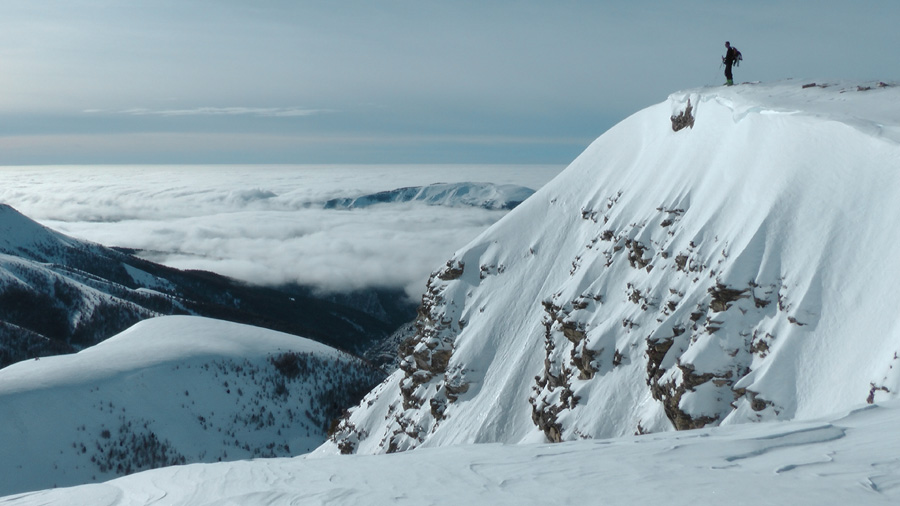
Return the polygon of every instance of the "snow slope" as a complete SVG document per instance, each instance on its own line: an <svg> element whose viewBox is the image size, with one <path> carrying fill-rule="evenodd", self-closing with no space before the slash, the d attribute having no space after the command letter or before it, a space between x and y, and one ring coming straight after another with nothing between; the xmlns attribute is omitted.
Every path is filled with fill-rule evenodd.
<svg viewBox="0 0 900 506"><path fill-rule="evenodd" d="M90 247L88 243L76 240L43 227L22 215L6 204L0 204L0 251L7 254L17 253L23 256L47 259L57 252L72 248Z"/></svg>
<svg viewBox="0 0 900 506"><path fill-rule="evenodd" d="M686 90L633 115L600 137L555 179L455 255L428 282L415 338L401 346L402 368L364 399L321 452L379 453L463 443L566 441L755 421L807 419L893 397L900 388L900 324L895 315L900 303L900 270L891 259L900 246L900 88L872 83L809 84L792 81Z"/></svg>
<svg viewBox="0 0 900 506"><path fill-rule="evenodd" d="M462 182L464 183L437 183L426 186L401 188L352 198L347 197L326 201L324 208L329 209L348 209L363 208L378 204L413 202L419 202L431 205L455 207L460 206L471 206L494 210L507 210L515 207L535 192L531 189L517 185L505 184Z"/></svg>
<svg viewBox="0 0 900 506"><path fill-rule="evenodd" d="M294 455L311 450L323 442L328 423L356 394L356 399L384 376L360 360L308 339L249 326L192 316L170 316L146 320L101 343L75 354L24 361L0 370L0 494L101 481L140 470L174 464Z"/></svg>
<svg viewBox="0 0 900 506"><path fill-rule="evenodd" d="M864 505L897 504L900 498L900 440L895 436L900 417L897 401L815 421L750 424L602 440L568 442L560 444L505 445L493 444L425 449L401 454L305 457L180 466L144 472L108 482L0 498L0 504L12 506L45 505L115 506L208 504L397 505L506 505L593 504L616 505L663 504L672 506L720 503L738 506L768 504Z"/></svg>

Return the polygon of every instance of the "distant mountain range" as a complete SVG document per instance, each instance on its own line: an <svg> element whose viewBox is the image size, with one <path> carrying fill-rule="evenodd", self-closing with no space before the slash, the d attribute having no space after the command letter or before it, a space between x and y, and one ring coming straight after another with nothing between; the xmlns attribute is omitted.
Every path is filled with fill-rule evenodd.
<svg viewBox="0 0 900 506"><path fill-rule="evenodd" d="M438 183L425 186L408 187L359 196L334 199L326 201L324 205L325 209L348 209L363 208L380 204L411 202L418 202L426 204L454 207L470 206L493 210L511 210L534 193L532 189L516 185L506 184L464 182L466 183Z"/></svg>

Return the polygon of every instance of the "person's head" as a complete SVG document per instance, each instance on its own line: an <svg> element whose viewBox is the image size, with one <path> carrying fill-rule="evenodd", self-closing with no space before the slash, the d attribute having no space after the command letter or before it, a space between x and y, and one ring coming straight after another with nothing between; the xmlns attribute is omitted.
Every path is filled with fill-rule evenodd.
<svg viewBox="0 0 900 506"><path fill-rule="evenodd" d="M725 42L725 47L730 48L731 46L730 47L730 42L728 41Z"/></svg>

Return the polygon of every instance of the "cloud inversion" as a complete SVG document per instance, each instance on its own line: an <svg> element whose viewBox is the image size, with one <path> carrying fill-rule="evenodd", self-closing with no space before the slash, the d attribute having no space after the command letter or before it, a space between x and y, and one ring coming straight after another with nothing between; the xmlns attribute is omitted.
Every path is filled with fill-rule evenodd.
<svg viewBox="0 0 900 506"><path fill-rule="evenodd" d="M323 209L326 201L408 186L444 182L485 181L538 188L560 171L560 166L342 166L100 167L24 167L0 169L0 202L8 203L30 217L64 233L106 245L140 249L149 259L179 268L209 270L257 284L300 283L335 292L375 286L402 288L413 298L422 292L427 276L457 250L506 213L473 207L443 207L414 202L370 206L364 209L346 210Z"/></svg>

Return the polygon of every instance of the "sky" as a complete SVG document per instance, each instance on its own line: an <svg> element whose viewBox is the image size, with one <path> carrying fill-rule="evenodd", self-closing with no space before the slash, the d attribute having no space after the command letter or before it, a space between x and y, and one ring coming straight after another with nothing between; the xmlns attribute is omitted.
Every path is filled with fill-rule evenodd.
<svg viewBox="0 0 900 506"><path fill-rule="evenodd" d="M735 72L737 82L787 79L850 79L892 81L900 79L891 51L900 45L900 4L894 0L836 1L706 0L613 2L609 1L470 1L388 0L384 1L90 0L4 0L0 5L0 165L60 164L325 163L568 163L604 131L637 110L662 101L675 90L724 82L720 60L727 39L742 51L746 60Z"/></svg>

